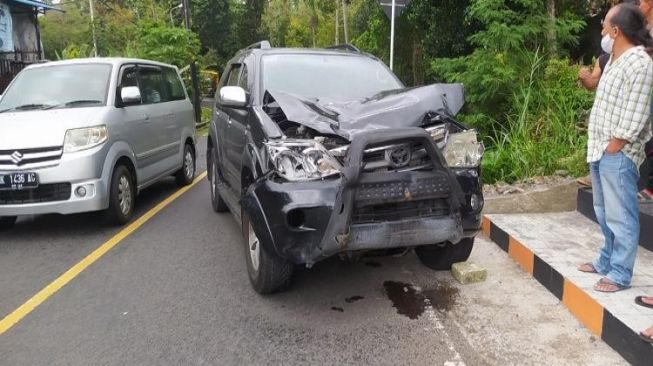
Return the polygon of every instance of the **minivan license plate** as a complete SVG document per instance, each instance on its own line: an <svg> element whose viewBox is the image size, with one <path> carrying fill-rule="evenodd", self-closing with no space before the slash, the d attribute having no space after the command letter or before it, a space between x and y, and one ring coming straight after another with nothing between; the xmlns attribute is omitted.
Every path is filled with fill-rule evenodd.
<svg viewBox="0 0 653 366"><path fill-rule="evenodd" d="M28 172L22 172L20 173L0 173L0 190L19 190L35 188L38 186L38 177L36 173Z"/></svg>

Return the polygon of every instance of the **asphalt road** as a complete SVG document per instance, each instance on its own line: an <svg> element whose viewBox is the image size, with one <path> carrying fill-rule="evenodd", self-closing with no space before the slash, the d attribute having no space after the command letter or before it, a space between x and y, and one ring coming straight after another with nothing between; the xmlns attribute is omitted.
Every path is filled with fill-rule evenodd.
<svg viewBox="0 0 653 366"><path fill-rule="evenodd" d="M0 365L202 365L317 364L452 365L538 364L547 359L549 364L620 364L624 361L599 340L594 339L548 292L518 269L498 248L480 239L471 258L487 266L491 273L486 283L468 286L455 285L448 272L433 272L420 265L415 256L369 258L355 264L334 259L319 263L312 270L298 269L290 291L266 297L258 296L249 286L245 264L243 240L231 214L214 214L209 203L208 183L204 180L173 202L57 292L0 337ZM101 213L69 216L55 215L21 218L13 231L0 233L0 320L120 230L104 225ZM160 183L139 196L139 215L177 190L173 180ZM198 170L205 170L203 153L198 159Z"/></svg>

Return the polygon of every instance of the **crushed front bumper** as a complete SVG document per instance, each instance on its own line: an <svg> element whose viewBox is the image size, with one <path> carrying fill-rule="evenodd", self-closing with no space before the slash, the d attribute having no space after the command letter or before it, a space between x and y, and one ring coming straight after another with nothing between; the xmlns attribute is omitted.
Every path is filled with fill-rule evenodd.
<svg viewBox="0 0 653 366"><path fill-rule="evenodd" d="M426 132L418 127L412 129L368 131L365 135L353 139L341 178L329 180L306 182L276 182L269 179L261 180L250 187L241 204L264 248L297 264L311 264L343 251L369 250L416 246L448 241L456 243L464 237L476 235L480 227L480 209L471 210L468 197L481 194L478 171L454 174L444 163L443 157ZM433 171L419 171L362 173L362 153L367 147L390 142L402 142L419 140L427 151L433 163Z"/></svg>

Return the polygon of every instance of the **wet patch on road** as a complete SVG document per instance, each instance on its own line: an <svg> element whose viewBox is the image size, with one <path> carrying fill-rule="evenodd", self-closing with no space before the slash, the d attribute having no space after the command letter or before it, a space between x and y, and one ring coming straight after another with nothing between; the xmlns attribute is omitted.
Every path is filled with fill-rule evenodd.
<svg viewBox="0 0 653 366"><path fill-rule="evenodd" d="M344 300L348 303L353 303L360 300L364 299L364 296L360 296L356 295L356 296L349 297Z"/></svg>
<svg viewBox="0 0 653 366"><path fill-rule="evenodd" d="M441 311L447 311L451 309L457 299L459 290L447 284L437 284L434 288L423 290L413 285L401 282L389 281L385 281L383 285L387 296L392 302L394 308L396 308L398 313L414 320L418 318L429 308L437 309Z"/></svg>

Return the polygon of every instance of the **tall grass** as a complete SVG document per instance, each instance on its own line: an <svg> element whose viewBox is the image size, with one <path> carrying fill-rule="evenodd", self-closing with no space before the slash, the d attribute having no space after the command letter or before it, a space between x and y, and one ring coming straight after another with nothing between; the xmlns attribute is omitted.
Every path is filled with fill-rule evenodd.
<svg viewBox="0 0 653 366"><path fill-rule="evenodd" d="M568 60L547 60L537 52L531 55L529 73L521 79L512 98L510 110L507 115L505 126L489 136L489 145L483 163L485 182L507 181L511 182L528 177L540 175L549 175L559 170L565 170L571 175L578 176L586 173L587 169L585 159L587 140L582 124L585 112L591 107L592 93L585 91L576 85L578 67L570 66Z"/></svg>

